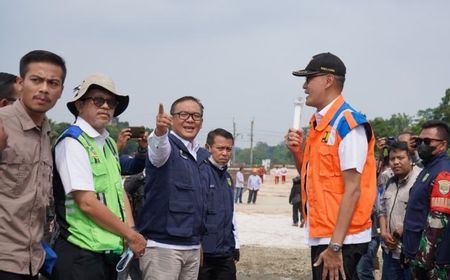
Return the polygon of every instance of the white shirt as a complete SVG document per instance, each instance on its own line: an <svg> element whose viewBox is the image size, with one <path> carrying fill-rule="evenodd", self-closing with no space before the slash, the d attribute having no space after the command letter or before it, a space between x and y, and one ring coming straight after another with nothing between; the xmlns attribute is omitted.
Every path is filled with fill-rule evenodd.
<svg viewBox="0 0 450 280"><path fill-rule="evenodd" d="M286 176L288 171L286 167L282 167L279 171L280 173L281 174L279 175Z"/></svg>
<svg viewBox="0 0 450 280"><path fill-rule="evenodd" d="M77 140L70 137L66 137L57 144L55 148L55 164L60 176L66 194L69 194L74 191L95 191L93 175L88 155L84 147ZM94 139L94 140L99 146L101 150L103 147L109 134L106 130L101 134L97 131L88 123L79 116L76 120L75 125L80 127L81 130Z"/></svg>
<svg viewBox="0 0 450 280"><path fill-rule="evenodd" d="M162 166L166 163L169 158L171 151L171 146L169 140L168 133L161 136L157 136L153 131L148 138L148 154L150 162L156 167L158 168ZM149 239L147 242L147 247L154 247L170 249L177 250L185 250L200 249L201 245L176 245L157 242L153 240ZM192 156L196 159L197 157L197 152L200 146L195 140L192 143L182 138L172 131L170 133L177 137L186 147Z"/></svg>
<svg viewBox="0 0 450 280"><path fill-rule="evenodd" d="M368 146L367 137L364 128L360 125L351 130L342 140L339 145L339 156L341 171L352 169L356 169L358 173L362 173L366 161ZM356 234L347 235L344 240L344 244L356 244L368 242L371 240L371 228ZM307 234L306 243L311 246L322 245L326 245L330 243L331 238L309 238L309 222L308 220L306 228ZM318 125L322 119L336 100L335 98L333 101L326 106L319 112L315 112L316 120Z"/></svg>
<svg viewBox="0 0 450 280"><path fill-rule="evenodd" d="M169 138L167 133L161 136L157 136L153 131L148 138L148 154L150 162L156 167L158 168L165 164L169 157L171 152L171 146L169 142ZM171 131L170 133L179 139L186 147L191 155L196 159L197 157L197 152L200 147L199 143L195 139L192 143L180 137L175 132Z"/></svg>
<svg viewBox="0 0 450 280"><path fill-rule="evenodd" d="M279 168L276 168L275 171L275 176L281 176L281 172Z"/></svg>
<svg viewBox="0 0 450 280"><path fill-rule="evenodd" d="M243 188L244 184L244 176L242 172L238 171L236 174L236 188Z"/></svg>
<svg viewBox="0 0 450 280"><path fill-rule="evenodd" d="M248 179L248 181L247 186L249 190L259 190L261 186L262 182L260 177L257 175L250 175Z"/></svg>

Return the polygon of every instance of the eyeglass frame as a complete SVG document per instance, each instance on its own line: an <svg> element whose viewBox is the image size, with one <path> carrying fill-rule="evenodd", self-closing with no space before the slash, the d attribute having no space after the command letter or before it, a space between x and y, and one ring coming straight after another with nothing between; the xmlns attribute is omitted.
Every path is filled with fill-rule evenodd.
<svg viewBox="0 0 450 280"><path fill-rule="evenodd" d="M80 99L81 101L92 100L93 104L97 107L100 108L106 103L110 109L116 109L119 103L117 99L109 99L102 97L97 97L93 96L95 97L85 97ZM111 102L114 102L114 104L111 104ZM98 103L99 102L101 103Z"/></svg>
<svg viewBox="0 0 450 280"><path fill-rule="evenodd" d="M203 117L203 114L197 112L191 113L185 111L181 111L179 112L171 114L174 116L177 115L179 119L184 120L189 120L187 119L191 118L195 121L201 121ZM182 114L186 116L187 117L183 117L181 116Z"/></svg>
<svg viewBox="0 0 450 280"><path fill-rule="evenodd" d="M416 144L416 145L420 145L423 142L426 146L430 146L430 145L432 141L437 141L439 142L448 141L444 139L439 139L426 137L424 138L417 137L415 138Z"/></svg>

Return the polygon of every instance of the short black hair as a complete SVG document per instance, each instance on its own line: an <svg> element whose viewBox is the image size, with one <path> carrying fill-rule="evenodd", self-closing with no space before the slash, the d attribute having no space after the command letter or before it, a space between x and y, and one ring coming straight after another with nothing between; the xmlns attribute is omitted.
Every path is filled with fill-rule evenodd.
<svg viewBox="0 0 450 280"><path fill-rule="evenodd" d="M411 156L409 152L408 145L406 142L400 141L395 141L390 145L389 150L389 154L394 151L405 151L409 158L411 159Z"/></svg>
<svg viewBox="0 0 450 280"><path fill-rule="evenodd" d="M21 58L20 63L20 77L24 78L28 70L28 65L32 63L41 62L49 63L57 66L61 67L63 73L62 82L64 83L66 76L67 72L65 62L63 58L56 54L49 51L43 50L33 50L28 53Z"/></svg>
<svg viewBox="0 0 450 280"><path fill-rule="evenodd" d="M447 143L447 148L448 146L450 131L448 124L446 122L439 120L431 120L422 124L422 130L424 129L433 128L437 128L440 139L445 140Z"/></svg>
<svg viewBox="0 0 450 280"><path fill-rule="evenodd" d="M1 72L0 73L0 99L4 99L12 100L16 98L16 93L14 87L15 81L16 83L17 76L9 73Z"/></svg>
<svg viewBox="0 0 450 280"><path fill-rule="evenodd" d="M221 136L225 138L226 139L231 139L234 146L234 139L232 134L226 130L221 128L217 128L209 132L207 136L207 140L206 143L210 146L211 146L215 143L214 142L216 136Z"/></svg>
<svg viewBox="0 0 450 280"><path fill-rule="evenodd" d="M172 115L176 112L174 111L177 104L186 101L192 101L196 103L200 106L202 116L203 114L204 107L199 99L195 97L191 96L184 96L174 101L171 106L170 110L170 114Z"/></svg>

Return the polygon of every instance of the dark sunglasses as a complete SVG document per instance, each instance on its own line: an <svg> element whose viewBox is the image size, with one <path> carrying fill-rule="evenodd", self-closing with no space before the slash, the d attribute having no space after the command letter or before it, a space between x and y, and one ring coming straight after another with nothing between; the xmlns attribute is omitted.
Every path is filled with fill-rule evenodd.
<svg viewBox="0 0 450 280"><path fill-rule="evenodd" d="M325 74L326 73L322 74L318 74L304 77L307 79L305 79L305 83L307 84L313 79L316 77L325 76L329 74Z"/></svg>
<svg viewBox="0 0 450 280"><path fill-rule="evenodd" d="M102 97L87 97L80 99L84 101L87 100L92 100L94 105L98 107L102 107L105 103L106 102L109 108L114 109L116 108L119 102L115 99L106 99Z"/></svg>
<svg viewBox="0 0 450 280"><path fill-rule="evenodd" d="M421 138L417 137L416 140L416 144L419 145L422 143L423 143L428 146L430 145L432 141L436 141L441 142L446 140L441 139L429 138Z"/></svg>

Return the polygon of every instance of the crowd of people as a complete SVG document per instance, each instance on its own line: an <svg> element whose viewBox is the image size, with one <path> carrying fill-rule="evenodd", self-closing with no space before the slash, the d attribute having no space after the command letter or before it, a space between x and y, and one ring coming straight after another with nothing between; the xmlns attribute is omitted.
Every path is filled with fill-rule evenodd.
<svg viewBox="0 0 450 280"><path fill-rule="evenodd" d="M106 128L112 119L125 111L128 107L129 97L117 91L113 79L103 74L91 74L75 88L75 95L67 104L68 111L75 117L75 122L58 137L55 144L51 147L49 122L46 114L62 95L67 70L64 59L55 53L37 49L26 54L20 59L20 77L2 73L0 121L0 163L1 201L0 240L3 250L0 254L0 279L38 279L40 274L52 279L127 279L128 274L134 279L236 279L236 263L240 259L239 242L234 214L234 183L227 169L234 143L232 134L221 128L210 131L204 147L195 140L203 124L203 104L194 96L184 96L174 101L168 113L161 103L151 135L134 135L130 128L122 130L116 142L110 136ZM138 149L134 157L122 156L120 152L131 137L138 139ZM116 266L130 255L137 258L121 269ZM44 242L44 228L50 224L52 234ZM131 175L124 188L121 175ZM48 212L55 212L56 219L48 221Z"/></svg>
<svg viewBox="0 0 450 280"><path fill-rule="evenodd" d="M0 205L0 279L38 279L40 274L52 279L127 279L128 275L134 279L236 279L236 263L240 258L240 247L234 209L235 203L242 203L242 193L246 183L249 192L247 202L255 204L266 170L254 169L245 184L242 167L234 180L227 169L234 145L233 135L220 127L208 132L206 143L202 144L195 140L202 127L204 107L198 97L184 96L174 101L168 112L160 103L151 135L134 135L130 128L122 130L116 142L108 133L107 124L127 109L130 97L117 91L113 79L103 74L91 74L75 88L75 95L67 104L68 112L75 117L75 122L60 135L52 148L50 138L50 127L46 112L52 109L62 94L67 71L64 58L50 51L36 50L25 54L20 61L20 76L0 73ZM293 72L295 76L305 77L306 105L317 108L310 120L308 134L297 128L290 128L285 136L285 144L292 154L299 175L289 198L294 210L294 225L305 226L310 247L313 279L371 279L375 265L373 261L380 242L383 250L383 279L448 279L450 268L450 160L447 152L450 132L447 123L435 119L424 123L418 137L404 132L397 137L376 140L372 127L364 116L347 103L341 94L345 83L346 68L342 60L330 53L321 53L313 57L305 69ZM139 144L135 155L131 157L119 154L130 138L136 138ZM287 168L283 167L275 171L275 183L286 183ZM116 267L125 260L130 260L123 270ZM51 228L49 238L44 238L45 228ZM131 175L124 183L122 175ZM375 161L376 147L380 158Z"/></svg>

